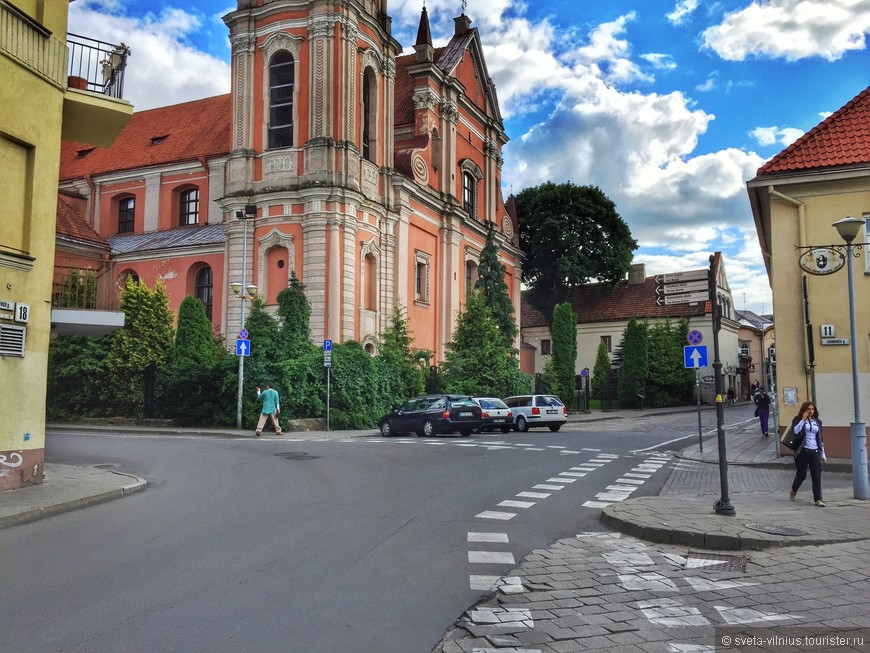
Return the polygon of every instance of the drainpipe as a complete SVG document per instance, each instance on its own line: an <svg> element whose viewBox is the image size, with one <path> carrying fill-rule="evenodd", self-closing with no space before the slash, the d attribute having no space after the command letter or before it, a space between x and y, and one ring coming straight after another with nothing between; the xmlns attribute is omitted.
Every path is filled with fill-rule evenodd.
<svg viewBox="0 0 870 653"><path fill-rule="evenodd" d="M770 197L778 199L797 207L798 215L799 239L798 245L801 247L806 246L806 228L805 205L800 201L775 190L773 185L767 186ZM812 346L809 340L812 336L807 314L807 328L805 334L805 359L807 362L806 367L809 371L810 393L813 401L815 401L816 390L815 373L815 362L809 360L809 353Z"/></svg>
<svg viewBox="0 0 870 653"><path fill-rule="evenodd" d="M88 184L90 191L90 195L88 205L88 224L96 231L98 231L94 223L95 204L97 199L96 194L95 185L90 174L89 173L84 175L84 181Z"/></svg>
<svg viewBox="0 0 870 653"><path fill-rule="evenodd" d="M206 173L206 190L205 197L201 199L200 206L203 207L208 211L210 191L210 168L204 156L198 157L198 161ZM208 224L210 220L207 216L205 224ZM210 211L206 214L210 217Z"/></svg>

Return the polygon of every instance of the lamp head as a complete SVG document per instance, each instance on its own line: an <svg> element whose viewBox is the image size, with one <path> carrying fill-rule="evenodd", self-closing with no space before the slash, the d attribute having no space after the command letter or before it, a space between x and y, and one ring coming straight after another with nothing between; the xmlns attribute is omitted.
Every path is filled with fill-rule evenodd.
<svg viewBox="0 0 870 653"><path fill-rule="evenodd" d="M836 228L840 236L847 244L851 244L852 242L857 236L864 224L863 220L848 216L832 224Z"/></svg>
<svg viewBox="0 0 870 653"><path fill-rule="evenodd" d="M234 294L238 296L240 293L242 288L242 284L239 282L233 282L231 283L230 284L230 288Z"/></svg>
<svg viewBox="0 0 870 653"><path fill-rule="evenodd" d="M251 284L247 286L246 287L246 292L248 296L252 297L256 295L258 289L256 285Z"/></svg>
<svg viewBox="0 0 870 653"><path fill-rule="evenodd" d="M240 220L243 220L245 217L243 212L239 210L240 211L236 211L235 214L236 218Z"/></svg>
<svg viewBox="0 0 870 653"><path fill-rule="evenodd" d="M246 204L244 208L244 212L245 218L256 218L257 212L257 206L254 204Z"/></svg>

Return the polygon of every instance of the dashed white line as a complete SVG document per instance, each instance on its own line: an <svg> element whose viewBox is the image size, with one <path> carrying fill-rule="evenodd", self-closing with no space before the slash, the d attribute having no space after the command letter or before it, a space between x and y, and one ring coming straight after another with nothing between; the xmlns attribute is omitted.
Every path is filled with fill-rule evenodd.
<svg viewBox="0 0 870 653"><path fill-rule="evenodd" d="M491 551L468 551L468 562L479 564L515 564L515 559L513 553L509 552Z"/></svg>
<svg viewBox="0 0 870 653"><path fill-rule="evenodd" d="M484 511L475 516L476 518L485 519L492 519L506 521L511 519L516 516L517 513L504 512L496 511Z"/></svg>
<svg viewBox="0 0 870 653"><path fill-rule="evenodd" d="M467 537L467 542L484 542L505 543L509 542L508 535L505 533L491 532L468 532Z"/></svg>
<svg viewBox="0 0 870 653"><path fill-rule="evenodd" d="M506 500L496 504L501 507L512 508L517 508L526 509L535 505L535 502L531 502L510 500Z"/></svg>

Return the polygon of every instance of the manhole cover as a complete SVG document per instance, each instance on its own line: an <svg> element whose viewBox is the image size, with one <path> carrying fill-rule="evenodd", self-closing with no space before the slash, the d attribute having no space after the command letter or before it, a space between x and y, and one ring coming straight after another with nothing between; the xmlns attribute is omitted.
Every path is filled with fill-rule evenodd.
<svg viewBox="0 0 870 653"><path fill-rule="evenodd" d="M275 453L276 456L284 458L288 460L312 460L317 459L321 456L312 455L308 453L304 452L283 452L281 453Z"/></svg>
<svg viewBox="0 0 870 653"><path fill-rule="evenodd" d="M745 572L748 559L744 556L735 556L716 554L705 552L689 552L686 557L686 561L685 568L690 569L694 568L715 567L717 571L738 571Z"/></svg>
<svg viewBox="0 0 870 653"><path fill-rule="evenodd" d="M771 534L789 536L799 536L808 535L808 532L795 528L772 524L748 523L744 525L749 529Z"/></svg>

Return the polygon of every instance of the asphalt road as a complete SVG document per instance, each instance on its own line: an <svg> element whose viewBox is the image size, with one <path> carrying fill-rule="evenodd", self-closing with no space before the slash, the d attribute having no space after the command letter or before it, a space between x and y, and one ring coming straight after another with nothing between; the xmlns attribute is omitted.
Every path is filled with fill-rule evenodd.
<svg viewBox="0 0 870 653"><path fill-rule="evenodd" d="M460 438L365 438L316 440L192 438L174 436L50 435L47 446L49 462L86 465L101 464L148 479L148 489L123 499L0 531L0 617L3 651L132 652L176 651L318 653L427 653L464 609L483 597L482 578L504 574L532 550L578 532L603 530L597 508L583 506L653 454L637 452L697 431L697 418L691 415L573 425L554 435L547 430ZM668 465L660 465L632 496L656 495L668 477ZM493 513L514 514L512 518L485 516Z"/></svg>

